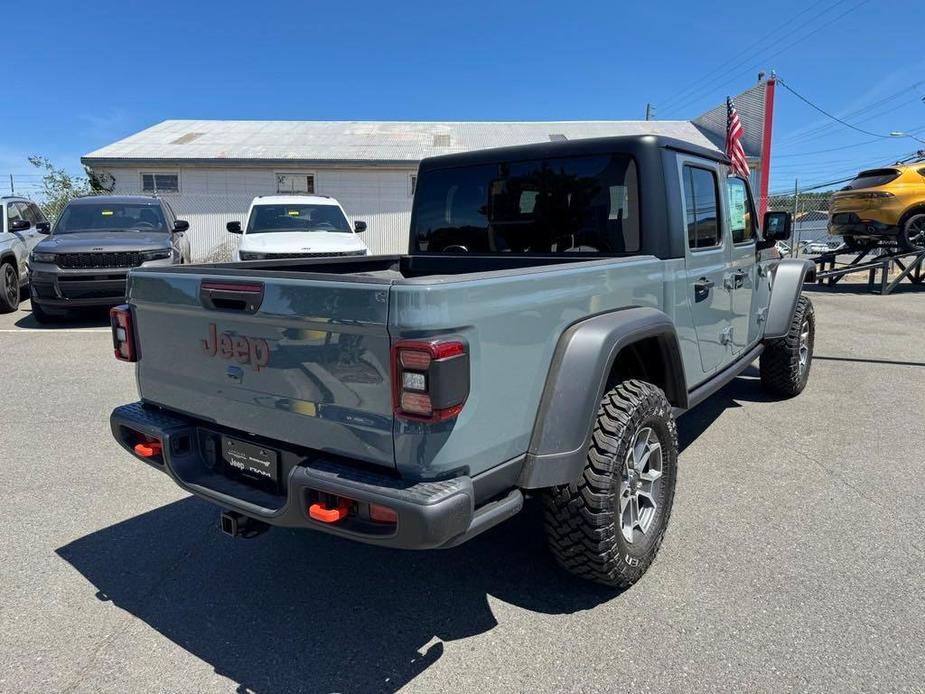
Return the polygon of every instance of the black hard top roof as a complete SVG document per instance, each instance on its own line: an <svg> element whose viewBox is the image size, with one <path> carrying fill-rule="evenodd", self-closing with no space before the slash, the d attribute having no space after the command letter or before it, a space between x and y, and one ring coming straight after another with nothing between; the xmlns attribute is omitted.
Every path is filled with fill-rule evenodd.
<svg viewBox="0 0 925 694"><path fill-rule="evenodd" d="M665 136L646 134L556 141L481 150L438 156L423 159L420 165L420 171L470 165L489 164L493 162L589 155L604 153L618 153L635 154L660 149L669 149L682 152L728 164L728 158L720 151L675 138Z"/></svg>
<svg viewBox="0 0 925 694"><path fill-rule="evenodd" d="M99 196L87 196L73 199L67 204L72 205L97 204L137 204L160 205L162 200L154 196L140 195L101 195Z"/></svg>

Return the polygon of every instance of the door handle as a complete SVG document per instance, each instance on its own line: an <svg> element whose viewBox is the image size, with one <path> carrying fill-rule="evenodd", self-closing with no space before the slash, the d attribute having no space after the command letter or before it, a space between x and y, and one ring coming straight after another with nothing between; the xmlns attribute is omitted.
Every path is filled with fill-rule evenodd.
<svg viewBox="0 0 925 694"><path fill-rule="evenodd" d="M695 300L699 302L703 300L708 296L711 289L715 286L715 282L705 277L701 277L694 283L695 295Z"/></svg>

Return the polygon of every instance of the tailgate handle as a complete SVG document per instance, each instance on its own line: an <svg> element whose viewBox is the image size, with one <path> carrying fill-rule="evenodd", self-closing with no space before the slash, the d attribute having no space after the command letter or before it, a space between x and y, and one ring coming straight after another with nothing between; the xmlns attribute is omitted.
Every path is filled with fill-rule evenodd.
<svg viewBox="0 0 925 694"><path fill-rule="evenodd" d="M200 286L200 302L208 309L217 310L234 311L246 313L256 313L262 302L264 295L264 285L260 283L243 283L203 281Z"/></svg>

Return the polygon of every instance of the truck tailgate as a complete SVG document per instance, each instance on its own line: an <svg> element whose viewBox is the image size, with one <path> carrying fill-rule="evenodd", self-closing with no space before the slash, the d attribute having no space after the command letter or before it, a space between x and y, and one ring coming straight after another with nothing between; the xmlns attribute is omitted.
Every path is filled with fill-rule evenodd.
<svg viewBox="0 0 925 694"><path fill-rule="evenodd" d="M146 401L231 428L298 445L393 468L391 384L389 378L390 341L388 330L388 282L314 279L264 274L251 280L206 269L202 273L164 270L131 273L129 284L129 303L133 306L140 354L137 373L140 395Z"/></svg>

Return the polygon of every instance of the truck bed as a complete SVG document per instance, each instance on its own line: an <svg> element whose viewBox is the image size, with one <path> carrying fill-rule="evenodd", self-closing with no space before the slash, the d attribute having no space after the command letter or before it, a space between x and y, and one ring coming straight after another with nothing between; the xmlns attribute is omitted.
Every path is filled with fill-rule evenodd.
<svg viewBox="0 0 925 694"><path fill-rule="evenodd" d="M129 303L133 306L139 343L138 382L142 400L236 431L366 463L420 479L438 479L460 468L473 475L525 454L557 338L574 321L621 306L662 306L665 302L664 263L652 257L530 256L479 256L459 254L264 261L134 270L129 277ZM457 420L426 426L393 416L391 349L396 340L426 338L451 335L469 344L471 396ZM238 286L259 293L259 301L218 301Z"/></svg>

